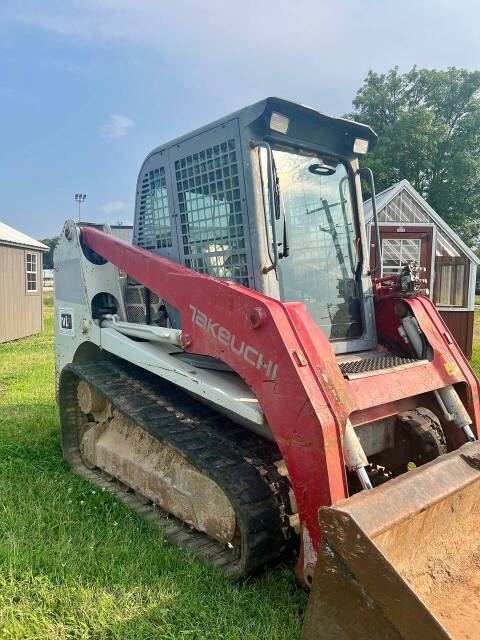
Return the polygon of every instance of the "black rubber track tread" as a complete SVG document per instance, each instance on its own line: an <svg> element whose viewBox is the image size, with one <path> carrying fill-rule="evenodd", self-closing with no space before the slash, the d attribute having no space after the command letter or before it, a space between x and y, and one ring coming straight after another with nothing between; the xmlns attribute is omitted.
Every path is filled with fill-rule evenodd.
<svg viewBox="0 0 480 640"><path fill-rule="evenodd" d="M447 445L444 432L438 417L431 411L422 407L399 414L397 418L398 423L413 441L419 464L423 464L436 458L440 455L447 453Z"/></svg>
<svg viewBox="0 0 480 640"><path fill-rule="evenodd" d="M288 495L288 480L280 475L271 460L280 458L275 444L263 440L188 396L175 386L144 370L124 362L95 361L69 364L62 370L59 388L59 403L64 457L80 475L114 493L148 520L159 525L167 538L179 546L193 550L235 580L239 579L282 556L296 538L288 525L288 506L282 496ZM240 554L192 528L152 503L145 503L145 499L97 469L88 469L80 454L77 430L85 418L77 403L77 386L80 379L85 380L90 386L109 400L114 407L154 437L173 448L223 489L235 510L242 541Z"/></svg>

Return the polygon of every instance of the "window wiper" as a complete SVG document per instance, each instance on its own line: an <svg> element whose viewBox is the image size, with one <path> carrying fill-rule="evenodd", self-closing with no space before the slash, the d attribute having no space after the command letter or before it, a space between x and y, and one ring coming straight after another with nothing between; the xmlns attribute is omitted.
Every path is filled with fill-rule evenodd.
<svg viewBox="0 0 480 640"><path fill-rule="evenodd" d="M280 221L281 215L281 209L283 209L283 229L282 250L279 254L279 259L285 258L289 256L289 247L287 230L286 215L284 207L281 207L280 185L278 175L276 169L275 161L272 154L273 189L274 201L275 219Z"/></svg>
<svg viewBox="0 0 480 640"><path fill-rule="evenodd" d="M280 193L279 180L277 172L274 158L272 153L272 163L273 185L274 207L275 217L276 221L280 219Z"/></svg>
<svg viewBox="0 0 480 640"><path fill-rule="evenodd" d="M289 252L290 252L289 248L287 230L287 228L286 217L284 213L284 221L283 238L282 242L283 246L283 251L279 254L279 258L285 258L289 256Z"/></svg>

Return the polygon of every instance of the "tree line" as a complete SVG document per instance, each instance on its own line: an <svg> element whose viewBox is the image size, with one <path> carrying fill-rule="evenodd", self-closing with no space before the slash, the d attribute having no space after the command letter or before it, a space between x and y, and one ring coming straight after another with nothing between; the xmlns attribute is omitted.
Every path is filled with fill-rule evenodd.
<svg viewBox="0 0 480 640"><path fill-rule="evenodd" d="M353 101L354 111L346 116L371 126L379 136L377 147L365 157L365 162L374 172L378 192L403 179L407 179L432 207L470 247L479 250L480 218L480 72L451 67L444 71L414 68L402 74L397 67L382 75L371 70Z"/></svg>

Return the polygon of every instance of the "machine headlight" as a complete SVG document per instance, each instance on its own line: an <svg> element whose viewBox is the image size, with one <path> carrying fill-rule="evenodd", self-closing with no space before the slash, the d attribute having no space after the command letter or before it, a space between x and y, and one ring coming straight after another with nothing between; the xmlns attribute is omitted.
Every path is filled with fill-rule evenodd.
<svg viewBox="0 0 480 640"><path fill-rule="evenodd" d="M353 152L360 155L366 154L368 150L369 145L369 141L364 139L358 138L357 137L354 141L353 148Z"/></svg>
<svg viewBox="0 0 480 640"><path fill-rule="evenodd" d="M270 128L273 130L286 135L289 125L289 118L283 115L276 112L272 112L270 120Z"/></svg>

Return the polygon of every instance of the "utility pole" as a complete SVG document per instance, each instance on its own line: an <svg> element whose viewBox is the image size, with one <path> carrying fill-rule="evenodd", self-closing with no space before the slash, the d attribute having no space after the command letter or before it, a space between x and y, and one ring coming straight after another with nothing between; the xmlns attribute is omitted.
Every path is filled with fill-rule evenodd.
<svg viewBox="0 0 480 640"><path fill-rule="evenodd" d="M75 194L74 198L77 203L78 201L78 220L80 223L81 219L81 204L85 201L86 197L86 194Z"/></svg>

